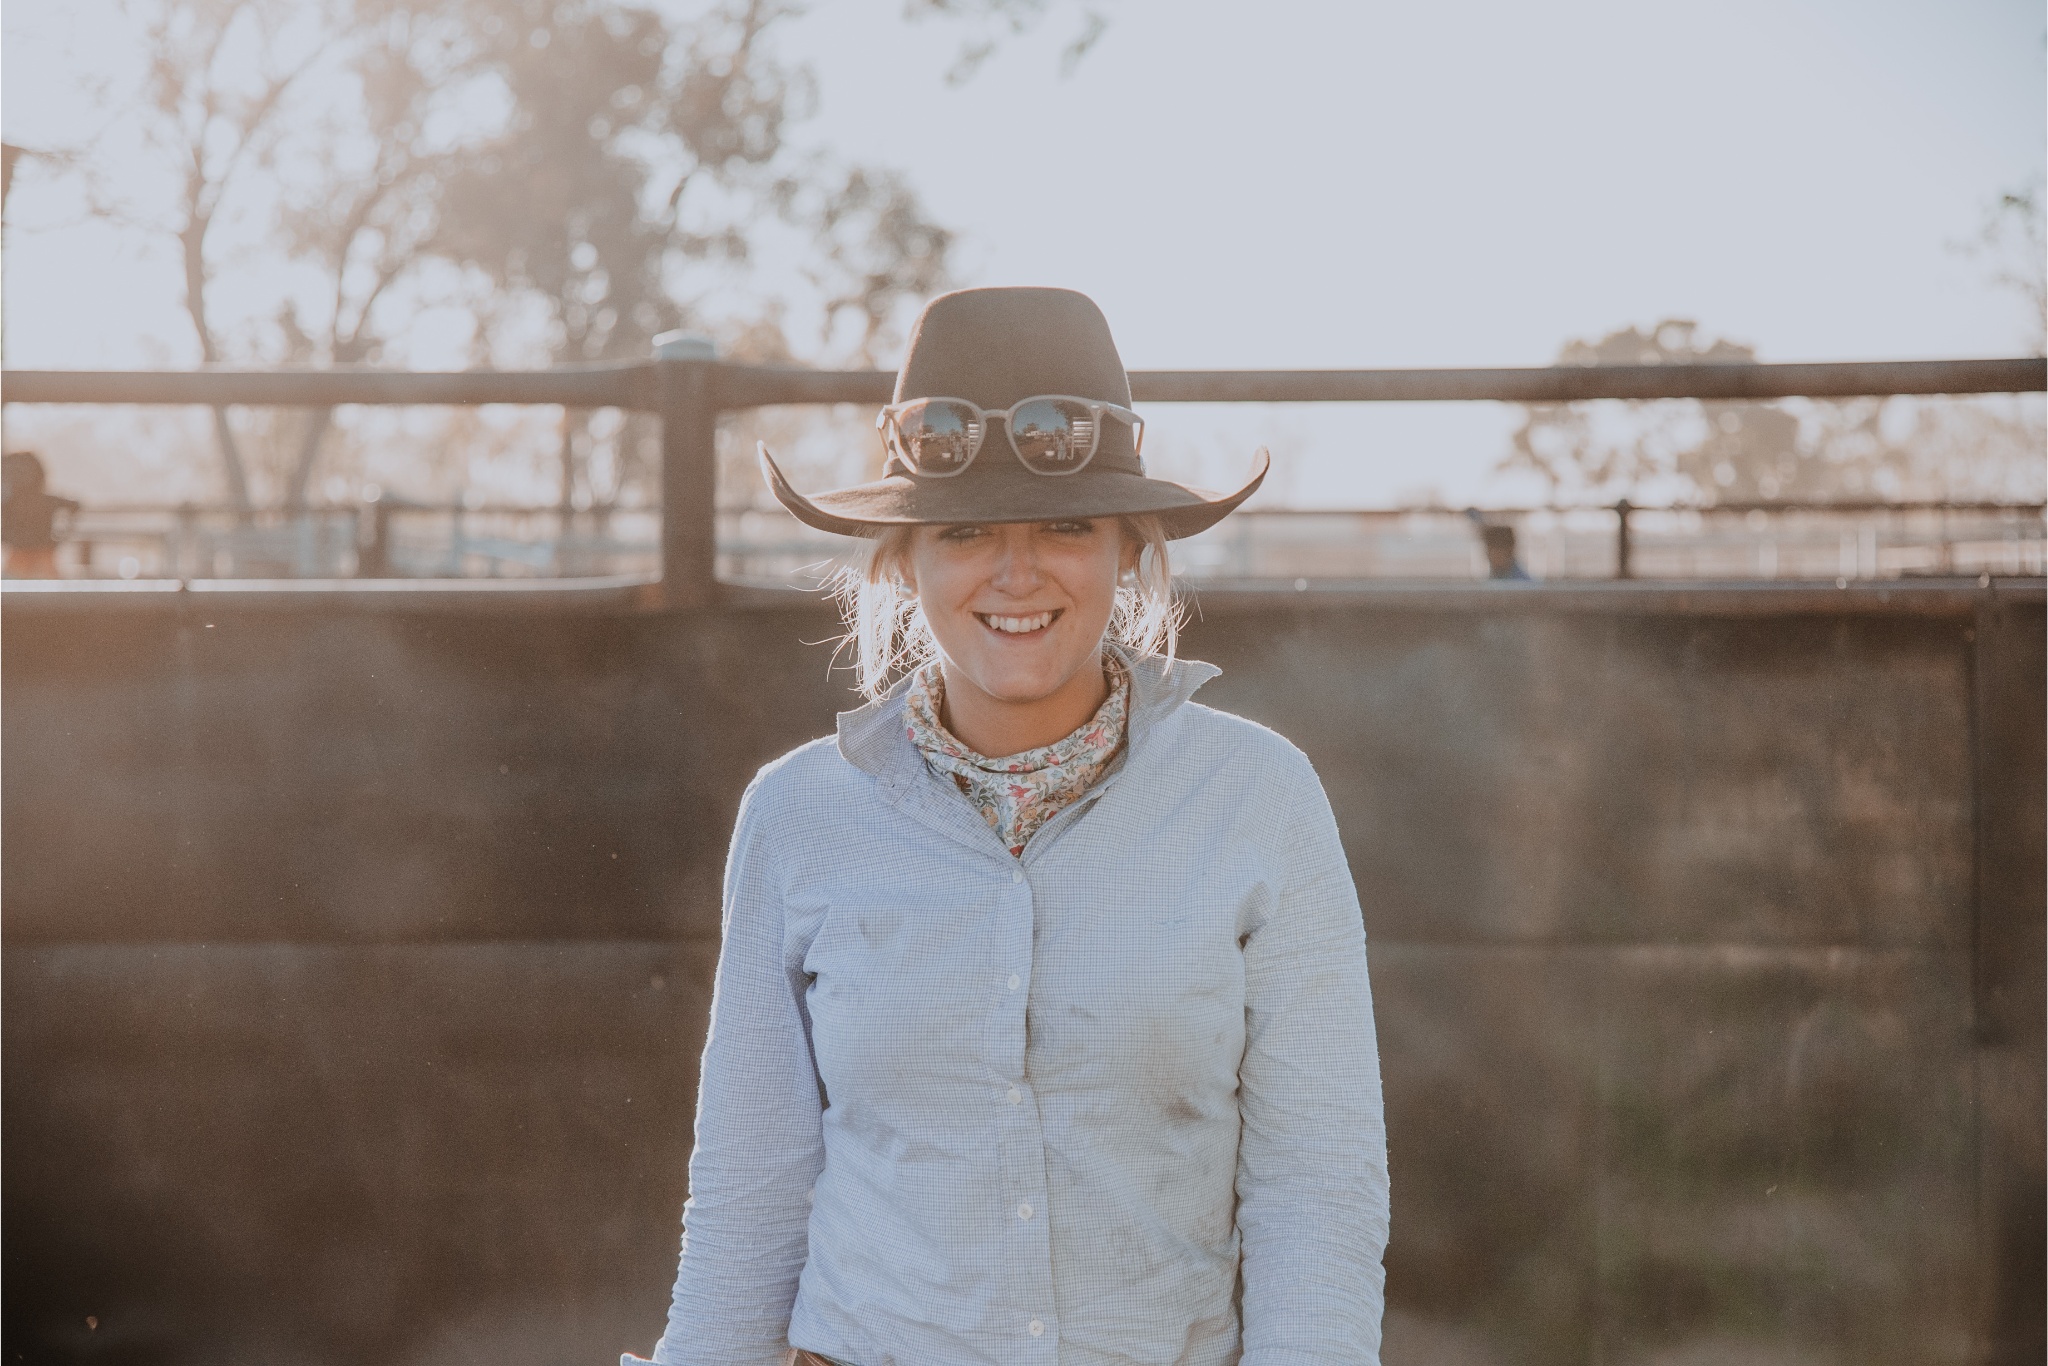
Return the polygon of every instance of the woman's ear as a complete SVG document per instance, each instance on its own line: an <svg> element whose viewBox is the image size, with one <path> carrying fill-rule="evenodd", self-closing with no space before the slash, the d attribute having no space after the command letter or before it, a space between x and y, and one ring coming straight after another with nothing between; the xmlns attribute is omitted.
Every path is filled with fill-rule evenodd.
<svg viewBox="0 0 2048 1366"><path fill-rule="evenodd" d="M889 546L889 557L891 561L889 578L913 595L917 592L914 565L914 558L918 528L908 528L908 534Z"/></svg>
<svg viewBox="0 0 2048 1366"><path fill-rule="evenodd" d="M1145 543L1140 537L1136 536L1127 524L1121 527L1121 539L1119 553L1119 579L1126 579L1136 574L1145 548Z"/></svg>

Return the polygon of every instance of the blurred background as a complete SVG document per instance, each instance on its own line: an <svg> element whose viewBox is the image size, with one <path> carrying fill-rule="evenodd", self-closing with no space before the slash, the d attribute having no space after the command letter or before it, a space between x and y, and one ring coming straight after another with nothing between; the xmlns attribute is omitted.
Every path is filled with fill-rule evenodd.
<svg viewBox="0 0 2048 1366"><path fill-rule="evenodd" d="M653 335L687 328L736 361L889 367L922 299L955 284L1058 281L1099 299L1133 368L1322 368L1895 359L2037 354L2042 341L2042 16L2024 3L1736 4L1709 13L1663 4L1204 7L1139 0L919 0L898 4L405 4L390 0L16 4L7 16L6 364L13 369L348 365L460 370L643 360ZM75 576L328 576L353 573L381 501L404 573L440 576L580 575L652 569L656 427L613 408L10 408L9 446L39 453L52 491L79 501L56 563ZM1254 509L1521 509L1815 502L2041 502L2042 401L2037 396L1528 407L1504 404L1178 405L1153 412L1147 454L1162 474L1227 488L1263 443L1277 464ZM1791 509L1644 527L1678 540L1664 573L1834 578L2041 567L2038 516L1795 515ZM1244 517L1184 557L1191 575L1483 577L1484 548L1458 517L1345 522ZM779 517L761 526L752 442L767 437L811 488L837 485L879 466L870 411L770 409L728 431L720 487L728 577L772 581L832 550ZM1604 519L1497 517L1522 532L1524 570L1545 577L1606 573Z"/></svg>
<svg viewBox="0 0 2048 1366"><path fill-rule="evenodd" d="M747 777L853 703L814 586L844 548L795 524L759 485L757 440L809 491L877 473L872 376L800 404L785 371L888 372L923 301L967 284L1063 284L1099 300L1133 371L1446 369L2006 360L2043 355L2048 20L2018 0L1217 4L1206 0L15 0L0 17L7 587L4 604L5 1344L10 1361L571 1362L649 1347L672 1272L726 832ZM1154 473L1229 488L1264 444L1275 472L1245 511L1174 549L1193 613L1185 649L1226 669L1202 699L1274 725L1309 751L1336 803L1371 934L1395 1156L1388 1363L2038 1363L2043 1357L2044 403L2038 376L2005 393L1567 402L1143 402ZM217 402L176 387L192 372L511 372L540 388L585 369L602 402ZM708 362L778 369L774 402L683 410L670 397Z"/></svg>

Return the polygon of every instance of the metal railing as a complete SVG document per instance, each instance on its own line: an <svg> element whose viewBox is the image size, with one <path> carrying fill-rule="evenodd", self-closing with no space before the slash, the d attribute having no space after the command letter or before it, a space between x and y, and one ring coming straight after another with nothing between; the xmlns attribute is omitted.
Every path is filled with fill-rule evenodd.
<svg viewBox="0 0 2048 1366"><path fill-rule="evenodd" d="M568 508L515 504L427 503L382 496L361 503L312 506L294 513L274 508L247 514L221 504L90 504L68 518L58 559L63 573L76 578L222 579L557 578L634 575L651 578L659 573L661 510L649 507Z"/></svg>
<svg viewBox="0 0 2048 1366"><path fill-rule="evenodd" d="M1185 578L1239 581L1306 579L1476 579L1525 576L1532 579L1856 580L1993 575L2040 575L2048 552L2048 525L2042 504L1920 502L1887 504L1777 502L1696 507L1547 507L1462 510L1431 508L1338 511L1246 510L1187 544L1175 567ZM1475 525L1513 530L1511 565L1491 565Z"/></svg>
<svg viewBox="0 0 2048 1366"><path fill-rule="evenodd" d="M269 406L556 404L577 408L613 407L656 414L662 425L662 507L659 520L618 543L657 570L650 599L671 609L706 604L717 592L721 546L716 491L716 429L722 413L767 406L886 402L894 380L888 372L812 370L666 358L641 363L520 372L384 372L359 369L183 372L11 371L0 376L0 403ZM1130 376L1136 401L1302 403L1482 401L1530 403L1687 398L1725 400L2042 392L2048 389L2048 360L2021 358L1947 361L1562 367L1510 369L1277 371L1136 371ZM566 523L544 561L516 537L471 534L490 517L562 517L554 509L431 509L389 504L382 509L324 509L269 528L279 564L297 556L360 574L433 572L403 547L403 524L429 513L455 519L457 549L433 562L555 575L580 552L603 559L602 537L579 547ZM1987 504L1726 504L1705 508L1641 509L1622 502L1608 509L1496 509L1489 518L1550 522L1565 566L1585 560L1569 549L1589 516L1607 516L1612 548L1610 573L1620 578L1651 571L1669 557L1657 534L1658 519L1917 514L2039 520L2040 507ZM1925 572L1959 571L1984 559L1975 541L1938 538L1913 553L1931 558ZM196 509L191 530L166 557L175 571L204 570ZM1464 517L1453 509L1316 514L1370 520ZM1239 538L1278 513L1250 513L1231 520ZM2039 572L2039 551L2017 557L2000 549L2023 572ZM1854 551L1859 567L1870 539L1859 530ZM1468 570L1473 546L1467 529L1464 549ZM2020 538L1998 532L2000 547ZM1835 545L1837 569L1848 553Z"/></svg>
<svg viewBox="0 0 2048 1366"><path fill-rule="evenodd" d="M1685 507L1542 506L1514 508L1248 509L1173 548L1176 574L1192 580L1391 579L1468 580L1493 576L1478 528L1514 530L1514 569L1534 579L1855 579L2042 574L2048 541L2043 505L1978 502L1844 503L1775 502ZM660 509L409 503L381 497L368 503L242 516L222 505L91 505L69 521L59 560L65 577L91 579L535 579L654 576L660 571ZM728 506L718 510L716 568L719 581L766 586L811 586L841 559L844 541L797 525L777 506Z"/></svg>

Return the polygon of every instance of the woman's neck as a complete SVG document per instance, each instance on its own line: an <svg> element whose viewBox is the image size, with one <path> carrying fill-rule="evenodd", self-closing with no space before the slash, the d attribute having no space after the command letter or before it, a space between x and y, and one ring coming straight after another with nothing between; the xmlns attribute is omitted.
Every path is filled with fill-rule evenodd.
<svg viewBox="0 0 2048 1366"><path fill-rule="evenodd" d="M1003 699L984 692L958 670L941 660L944 692L940 721L952 735L977 753L990 758L1001 758L1049 745L1066 737L1088 722L1108 698L1109 686L1099 653L1050 694L1027 701Z"/></svg>

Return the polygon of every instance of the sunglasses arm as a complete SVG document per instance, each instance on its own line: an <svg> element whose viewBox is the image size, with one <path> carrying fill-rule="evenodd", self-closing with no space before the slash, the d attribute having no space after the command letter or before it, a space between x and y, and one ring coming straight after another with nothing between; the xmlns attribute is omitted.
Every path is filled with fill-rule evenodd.
<svg viewBox="0 0 2048 1366"><path fill-rule="evenodd" d="M1145 430L1145 420L1138 414L1130 409L1105 401L1095 401L1102 411L1115 416L1126 422L1133 429L1134 453L1142 459L1142 452Z"/></svg>

